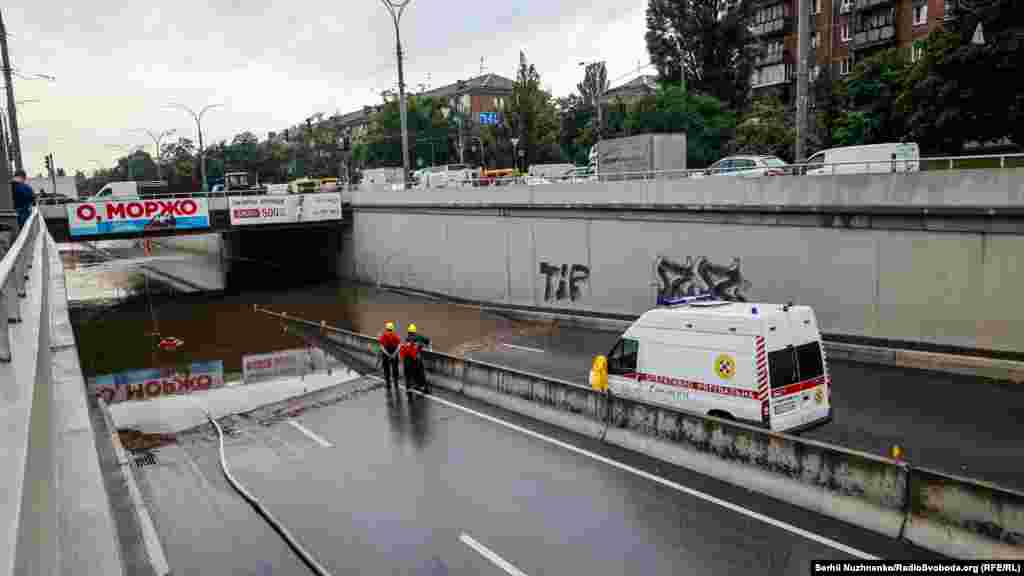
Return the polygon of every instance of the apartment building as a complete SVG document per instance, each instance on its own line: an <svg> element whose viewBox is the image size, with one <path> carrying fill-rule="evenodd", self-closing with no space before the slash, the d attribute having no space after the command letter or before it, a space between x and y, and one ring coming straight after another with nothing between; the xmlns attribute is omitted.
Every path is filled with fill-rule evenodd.
<svg viewBox="0 0 1024 576"><path fill-rule="evenodd" d="M916 43L955 15L956 0L807 0L809 15L810 48L809 77L813 83L819 74L828 73L834 80L848 74L856 62L871 56L875 52L894 47L906 49L908 57L917 58L920 54L920 45ZM751 31L757 47L757 54L751 80L751 87L755 95L773 94L790 103L795 95L797 63L797 0L754 0Z"/></svg>

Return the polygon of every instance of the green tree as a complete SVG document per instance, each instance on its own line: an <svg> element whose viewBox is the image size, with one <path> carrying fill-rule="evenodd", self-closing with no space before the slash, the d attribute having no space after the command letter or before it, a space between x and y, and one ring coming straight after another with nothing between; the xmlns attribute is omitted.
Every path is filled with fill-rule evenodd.
<svg viewBox="0 0 1024 576"><path fill-rule="evenodd" d="M687 89L713 96L736 109L742 109L748 93L753 57L748 26L751 10L751 0L741 0L737 6L719 17L719 2L715 0L649 0L647 10L647 30L645 38L651 62L657 69L662 80L679 85L681 74L685 75Z"/></svg>
<svg viewBox="0 0 1024 576"><path fill-rule="evenodd" d="M595 141L593 131L589 129L594 118L594 111L580 95L572 94L567 97L558 99L557 104L560 116L559 144L563 155L568 161L578 165L585 165L588 161L589 150Z"/></svg>
<svg viewBox="0 0 1024 576"><path fill-rule="evenodd" d="M728 145L728 154L744 154L773 155L791 161L794 148L795 138L794 120L789 114L784 104L778 98L766 98L753 101L749 109L741 118L736 128L735 136Z"/></svg>
<svg viewBox="0 0 1024 576"><path fill-rule="evenodd" d="M541 88L541 78L534 65L528 63L525 54L520 51L520 63L506 120L511 131L519 140L517 148L523 151L524 161L521 166L524 170L532 163L559 160L561 155L558 149L559 120L556 105L550 94Z"/></svg>
<svg viewBox="0 0 1024 576"><path fill-rule="evenodd" d="M630 134L657 133L685 133L687 137L687 166L703 167L717 160L724 155L726 146L736 127L736 115L721 101L711 96L683 91L679 86L663 86L653 95L639 99L630 105L625 122L626 131Z"/></svg>
<svg viewBox="0 0 1024 576"><path fill-rule="evenodd" d="M577 84L577 90L582 103L590 107L596 114L598 107L603 105L603 96L609 88L606 67L604 62L599 62L586 65L583 81ZM595 131L599 132L605 126L596 126ZM593 121L597 121L600 115L596 115Z"/></svg>
<svg viewBox="0 0 1024 576"><path fill-rule="evenodd" d="M995 2L1005 8L1004 16L984 22L986 45L973 45L969 40L973 29L963 22L964 30L932 33L923 43L924 55L909 71L903 91L895 106L906 114L909 135L929 154L958 154L969 141L986 142L1009 138L1018 145L1024 145L1024 60L1020 37L1024 27L1019 9L1012 8L1008 2ZM975 23L987 13L983 12L978 17L963 19L969 23Z"/></svg>
<svg viewBox="0 0 1024 576"><path fill-rule="evenodd" d="M903 92L910 69L905 54L898 49L891 49L879 53L858 64L847 78L840 82L837 90L841 110L835 120L832 137L837 145L851 145L901 141L907 134L906 119L902 109L893 105Z"/></svg>

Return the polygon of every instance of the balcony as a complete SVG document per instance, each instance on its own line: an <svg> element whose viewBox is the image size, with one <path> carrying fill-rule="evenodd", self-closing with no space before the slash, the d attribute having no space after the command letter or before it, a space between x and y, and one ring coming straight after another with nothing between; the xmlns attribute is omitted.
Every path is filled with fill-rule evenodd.
<svg viewBox="0 0 1024 576"><path fill-rule="evenodd" d="M792 17L785 17L749 25L750 34L755 37L760 37L779 34L787 34L791 32L792 24Z"/></svg>
<svg viewBox="0 0 1024 576"><path fill-rule="evenodd" d="M885 26L856 31L852 36L851 41L851 47L856 50L863 49L890 43L895 41L895 25L887 25Z"/></svg>
<svg viewBox="0 0 1024 576"><path fill-rule="evenodd" d="M759 55L755 58L755 66L759 67L783 62L784 54L781 50L767 54Z"/></svg>
<svg viewBox="0 0 1024 576"><path fill-rule="evenodd" d="M880 6L893 6L896 0L854 0L854 6L856 10L865 10Z"/></svg>

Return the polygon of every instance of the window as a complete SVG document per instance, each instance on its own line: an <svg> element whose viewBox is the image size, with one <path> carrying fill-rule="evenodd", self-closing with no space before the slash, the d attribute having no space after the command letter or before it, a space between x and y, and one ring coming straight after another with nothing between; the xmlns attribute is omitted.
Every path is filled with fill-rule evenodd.
<svg viewBox="0 0 1024 576"><path fill-rule="evenodd" d="M723 159L711 165L708 170L710 174L720 174L729 172L732 169L734 160L730 159Z"/></svg>
<svg viewBox="0 0 1024 576"><path fill-rule="evenodd" d="M922 2L914 5L913 8L913 25L922 25L927 24L927 3Z"/></svg>
<svg viewBox="0 0 1024 576"><path fill-rule="evenodd" d="M957 0L944 0L944 18L948 19L956 17L957 5Z"/></svg>
<svg viewBox="0 0 1024 576"><path fill-rule="evenodd" d="M850 31L848 23L843 23L841 27L841 41L845 43L850 40Z"/></svg>
<svg viewBox="0 0 1024 576"><path fill-rule="evenodd" d="M911 61L916 62L920 61L923 57L924 53L924 47L923 43L919 42L915 42L912 46L911 51Z"/></svg>
<svg viewBox="0 0 1024 576"><path fill-rule="evenodd" d="M851 72L852 66L852 60L849 58L845 58L840 61L840 75L847 75Z"/></svg>
<svg viewBox="0 0 1024 576"><path fill-rule="evenodd" d="M608 355L608 373L611 375L626 375L633 374L637 371L638 349L639 345L637 340L622 338Z"/></svg>
<svg viewBox="0 0 1024 576"><path fill-rule="evenodd" d="M799 381L804 381L824 375L824 366L819 342L812 342L797 347L796 352Z"/></svg>
<svg viewBox="0 0 1024 576"><path fill-rule="evenodd" d="M847 13L852 10L853 0L842 0L840 9L840 13Z"/></svg>
<svg viewBox="0 0 1024 576"><path fill-rule="evenodd" d="M824 165L824 160L825 158L824 153L819 153L814 155L804 163L806 164L805 171L821 169Z"/></svg>
<svg viewBox="0 0 1024 576"><path fill-rule="evenodd" d="M813 0L813 4L811 6L811 14L817 14L821 12L821 0Z"/></svg>
<svg viewBox="0 0 1024 576"><path fill-rule="evenodd" d="M754 160L750 159L738 159L734 161L734 165L737 170L746 170L755 168L756 164Z"/></svg>
<svg viewBox="0 0 1024 576"><path fill-rule="evenodd" d="M809 80L812 82L816 81L818 77L820 72L820 67L817 64L809 68Z"/></svg>
<svg viewBox="0 0 1024 576"><path fill-rule="evenodd" d="M773 352L769 352L768 358L771 388L779 388L797 382L797 368L794 351L792 347L787 348Z"/></svg>
<svg viewBox="0 0 1024 576"><path fill-rule="evenodd" d="M818 46L818 40L819 36L817 31L813 32L813 33L811 37L811 44L810 44L812 49L816 49Z"/></svg>

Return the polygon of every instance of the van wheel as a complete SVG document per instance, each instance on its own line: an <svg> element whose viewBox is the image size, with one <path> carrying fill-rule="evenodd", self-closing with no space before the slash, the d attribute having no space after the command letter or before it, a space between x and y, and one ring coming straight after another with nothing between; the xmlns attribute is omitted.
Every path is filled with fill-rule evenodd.
<svg viewBox="0 0 1024 576"><path fill-rule="evenodd" d="M731 421L735 421L734 416L727 412L719 410L712 410L707 415Z"/></svg>

